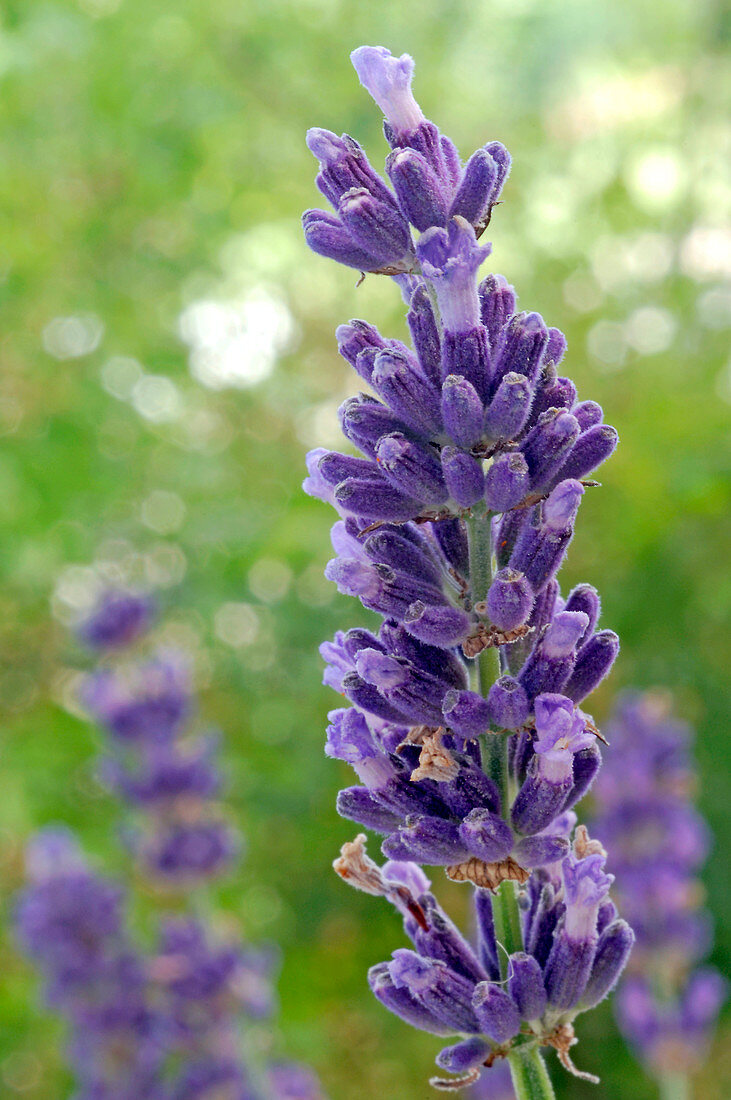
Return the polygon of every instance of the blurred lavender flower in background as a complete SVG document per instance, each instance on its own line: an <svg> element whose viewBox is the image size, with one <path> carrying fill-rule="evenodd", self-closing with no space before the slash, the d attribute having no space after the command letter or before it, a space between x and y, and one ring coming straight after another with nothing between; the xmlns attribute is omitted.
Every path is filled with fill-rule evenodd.
<svg viewBox="0 0 731 1100"><path fill-rule="evenodd" d="M146 632L154 619L156 608L154 601L151 596L124 591L110 590L104 593L97 603L91 614L86 617L79 627L78 632L80 639L91 648L101 652L129 645Z"/></svg>
<svg viewBox="0 0 731 1100"><path fill-rule="evenodd" d="M276 1009L274 982L279 952L219 940L208 921L200 919L201 890L228 867L241 847L217 800L222 784L215 758L219 738L183 736L194 709L188 662L168 653L113 669L106 667L84 679L81 694L88 710L108 736L108 753L102 765L103 777L143 823L122 829L149 884L160 896L169 895L174 909L160 919L153 948L141 950L130 935L125 891L90 869L72 833L61 829L44 829L29 844L27 858L29 882L19 899L15 918L19 940L43 975L47 1002L65 1017L69 1028L69 1058L77 1079L76 1100L218 1100L323 1100L319 1084L306 1066L270 1060L268 1035ZM79 634L101 652L140 638L143 618L132 611L138 598L117 592L104 595Z"/></svg>
<svg viewBox="0 0 731 1100"><path fill-rule="evenodd" d="M310 209L303 218L306 239L315 252L357 269L395 277L407 304L412 347L384 337L366 321L354 320L336 330L339 351L371 391L346 400L339 412L343 433L363 457L316 448L307 457L306 492L333 505L338 514L326 576L383 618L378 630L351 629L322 646L326 682L353 705L330 713L326 752L352 765L361 784L339 792L339 813L385 836L381 849L389 861L382 870L365 855L364 836L344 846L335 869L355 887L390 899L401 912L415 950L400 949L368 974L373 993L394 1013L424 1031L464 1037L440 1053L436 1062L456 1077L431 1083L450 1090L475 1082L498 1059L507 1058L519 1096L550 1097L553 1091L538 1048L555 1047L564 1066L581 1077L569 1057L575 1016L597 1004L616 983L632 946L633 934L607 896L613 878L604 872L605 851L577 823L572 808L589 789L601 763L594 721L578 707L609 672L619 650L616 633L597 629L601 603L595 589L583 583L562 598L556 576L570 543L588 475L613 452L618 439L594 401L579 401L572 380L557 374L567 340L536 313L517 312L515 291L501 275L476 276L492 247L480 243L509 172L511 156L499 142L489 142L463 165L454 146L422 113L411 92L412 60L379 47L360 47L351 56L360 80L384 112L391 192L352 137L310 129L306 142L320 163L316 183L336 213ZM417 864L445 867L448 878L475 886L480 945L473 949L441 910Z"/></svg>
<svg viewBox="0 0 731 1100"><path fill-rule="evenodd" d="M216 796L221 785L215 757L217 737L185 737L185 730L194 709L188 664L181 654L165 653L112 670L104 667L83 682L81 697L87 710L107 735L111 757L103 763L103 773L114 789L142 819L142 827L125 830L144 870L169 890L187 889L228 869L239 844L232 828L223 818Z"/></svg>
<svg viewBox="0 0 731 1100"><path fill-rule="evenodd" d="M686 1094L681 1082L697 1070L705 1058L716 1018L727 989L721 975L710 967L697 965L710 948L712 933L709 914L702 909L702 889L697 876L711 842L705 822L692 805L694 770L691 751L692 730L672 716L671 699L658 693L630 694L622 699L606 729L612 745L594 792L598 809L593 829L611 848L617 898L637 934L637 942L628 972L621 984L615 1002L615 1015L626 1039L652 1076L664 1083L675 1082L675 1097Z"/></svg>
<svg viewBox="0 0 731 1100"><path fill-rule="evenodd" d="M165 1023L154 1004L142 953L132 946L127 927L126 897L120 887L90 870L72 833L58 828L40 831L27 847L28 884L19 897L16 914L17 937L43 977L47 1002L66 1019L69 1029L69 1057L76 1076L78 1100L106 1099L127 1100L157 1098L165 1050Z"/></svg>

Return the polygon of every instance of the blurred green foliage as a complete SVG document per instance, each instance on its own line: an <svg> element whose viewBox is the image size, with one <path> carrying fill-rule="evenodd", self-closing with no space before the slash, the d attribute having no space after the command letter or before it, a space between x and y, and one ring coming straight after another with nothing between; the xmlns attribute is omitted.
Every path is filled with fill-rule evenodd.
<svg viewBox="0 0 731 1100"><path fill-rule="evenodd" d="M318 203L303 130L315 124L356 134L378 164L385 153L378 114L353 75L347 53L363 41L413 53L420 104L467 153L488 139L500 138L513 151L514 171L492 225L493 267L516 283L524 307L538 310L569 337L568 371L620 430L621 447L585 503L563 583L590 580L603 592L603 622L619 631L624 645L616 673L592 701L599 720L622 685L665 685L676 693L678 710L699 728L700 802L718 838L727 824L729 735L724 727L729 483L724 444L731 390L727 358L729 191L723 172L731 152L722 8L707 0L528 0L356 2L339 0L5 0L0 31L0 348L0 515L2 768L0 838L6 916L21 878L23 840L39 824L67 820L101 865L128 874L117 839L117 807L95 779L96 738L69 703L74 671L85 664L65 629L97 578L144 581L158 589L167 613L160 635L195 652L204 718L223 727L231 809L248 839L247 859L217 896L222 921L254 939L275 938L284 948L281 1028L288 1053L315 1063L333 1100L425 1097L437 1043L389 1018L368 995L364 970L403 942L396 918L374 899L348 892L328 869L353 827L335 816L333 797L349 771L322 756L324 717L334 701L320 683L317 642L364 616L322 580L330 515L299 492L305 448L337 440L335 409L355 384L335 352L332 328L352 315L365 316L393 336L404 330L397 290L374 276L356 290L355 275L306 252L297 223L301 208ZM36 980L7 937L0 951L0 1092L40 1100L66 1095L61 1030L38 1006ZM581 1023L577 1062L604 1078L598 1092L555 1071L560 1097L656 1095L618 1040L606 1007ZM707 895L717 921L716 962L729 962L731 903L719 844L706 869ZM722 1097L722 1035L696 1096ZM443 894L464 917L465 892L445 885Z"/></svg>

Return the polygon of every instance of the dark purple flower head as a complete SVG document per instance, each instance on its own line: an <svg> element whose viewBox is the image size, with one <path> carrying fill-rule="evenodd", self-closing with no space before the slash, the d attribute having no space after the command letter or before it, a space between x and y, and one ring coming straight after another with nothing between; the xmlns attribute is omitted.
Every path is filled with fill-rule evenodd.
<svg viewBox="0 0 731 1100"><path fill-rule="evenodd" d="M16 911L17 932L25 950L38 964L47 980L50 999L62 1002L105 976L115 949L123 945L123 893L119 887L95 874L88 867L72 834L63 829L51 829L37 834L29 846L27 855L30 883L20 895Z"/></svg>
<svg viewBox="0 0 731 1100"><path fill-rule="evenodd" d="M178 655L165 655L148 662L130 666L123 672L115 672L105 669L91 675L84 681L81 693L82 701L95 721L114 737L122 741L142 743L167 742L177 736L191 711L191 695L187 665Z"/></svg>
<svg viewBox="0 0 731 1100"><path fill-rule="evenodd" d="M122 648L130 644L147 631L152 621L156 610L154 601L150 596L113 590L103 593L90 614L83 620L78 629L78 634L82 641L92 649L101 650Z"/></svg>

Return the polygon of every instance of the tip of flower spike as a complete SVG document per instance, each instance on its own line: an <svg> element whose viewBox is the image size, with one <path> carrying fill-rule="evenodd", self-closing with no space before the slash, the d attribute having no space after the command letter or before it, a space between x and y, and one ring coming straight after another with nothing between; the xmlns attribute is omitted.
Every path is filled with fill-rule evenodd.
<svg viewBox="0 0 731 1100"><path fill-rule="evenodd" d="M425 118L411 92L411 84L414 68L414 61L407 53L395 58L389 50L381 46L362 46L353 51L350 57L360 81L380 108L396 133L403 134L414 131Z"/></svg>
<svg viewBox="0 0 731 1100"><path fill-rule="evenodd" d="M346 143L343 138L326 129L314 127L307 130L306 137L306 145L310 152L324 165L331 164L340 159L347 150Z"/></svg>

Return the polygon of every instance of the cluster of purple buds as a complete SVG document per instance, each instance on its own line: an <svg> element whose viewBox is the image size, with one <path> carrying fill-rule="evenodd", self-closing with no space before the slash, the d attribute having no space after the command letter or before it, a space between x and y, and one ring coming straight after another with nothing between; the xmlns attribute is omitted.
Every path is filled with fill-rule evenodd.
<svg viewBox="0 0 731 1100"><path fill-rule="evenodd" d="M60 829L47 829L36 836L27 849L28 884L20 895L15 916L17 933L23 947L43 975L47 1002L66 1019L70 1031L69 1055L75 1073L79 1100L155 1098L165 1056L161 1017L153 1009L143 957L131 944L126 925L125 899L122 889L90 870L72 834Z"/></svg>
<svg viewBox="0 0 731 1100"><path fill-rule="evenodd" d="M307 142L321 164L317 184L337 212L308 211L304 219L306 239L316 252L356 268L395 277L407 303L412 346L385 337L363 320L337 328L338 350L370 389L341 406L342 432L360 455L318 449L309 453L306 492L333 505L338 514L326 576L383 619L377 630L351 629L323 646L325 681L353 705L331 713L326 752L351 764L361 783L339 793L339 813L385 836L381 850L393 861L446 867L448 877L477 886L483 910L491 909L487 892L506 886L525 912L521 943L541 977L545 1005L535 1017L526 1016L498 984L479 1014L470 997L450 986L437 997L461 1007L438 1026L470 1034L469 1049L506 1052L529 1020L538 1021L532 1037L567 1050L572 1015L607 992L625 962L632 937L626 924L597 917L609 880L598 868L598 852L579 865L571 851L572 808L588 789L601 765L597 728L579 706L608 673L618 653L617 635L597 628L601 604L594 588L583 583L562 598L556 575L567 551L588 476L615 449L617 436L593 401L579 401L573 382L557 373L567 342L536 313L517 312L515 292L500 275L477 276L491 246L479 244L508 173L511 159L502 145L492 141L462 165L453 144L421 113L410 90L413 62L379 47L361 47L351 56L360 80L385 113L390 190L352 138L312 129ZM419 949L376 971L376 995L414 1005L411 1022L423 1027L430 1014L415 993L420 982L449 981L446 961ZM533 904L546 908L548 895L553 922L536 957L529 946ZM597 898L578 931L568 899L588 883ZM459 981L491 983L497 971L482 964ZM493 1002L504 1006L510 1026L487 1025ZM432 902L422 911L424 935L432 935Z"/></svg>
<svg viewBox="0 0 731 1100"><path fill-rule="evenodd" d="M82 641L91 648L99 650L112 650L130 645L145 633L153 622L156 611L155 602L149 595L122 590L111 589L103 592L90 614L79 624L78 633Z"/></svg>
<svg viewBox="0 0 731 1100"><path fill-rule="evenodd" d="M672 718L668 699L661 694L626 695L607 728L612 747L595 791L598 810L593 829L611 847L617 899L636 932L637 942L628 974L622 982L615 1003L617 1019L625 1037L654 1077L688 1076L702 1064L726 985L714 969L696 966L711 944L710 916L702 910L698 872L710 845L706 824L691 804L694 781L690 727Z"/></svg>
<svg viewBox="0 0 731 1100"><path fill-rule="evenodd" d="M216 798L222 785L215 759L218 739L213 735L190 737L184 735L194 708L187 661L179 654L161 653L152 658L113 668L103 667L84 680L81 693L83 705L106 734L112 754L104 761L103 774L112 787L137 813L144 826L128 835L143 869L168 889L186 889L227 869L237 850L236 835L224 819ZM113 630L109 615L104 643L97 642L96 649L120 648L122 640ZM131 617L119 592L112 603L121 625ZM95 622L111 604L105 599L90 621ZM87 640L98 634L85 623L80 635Z"/></svg>
<svg viewBox="0 0 731 1100"><path fill-rule="evenodd" d="M66 1019L70 1034L69 1053L76 1080L77 1100L206 1100L213 1095L222 1100L323 1100L310 1071L293 1064L254 1065L242 1057L242 1039L248 1026L270 1018L276 1003L272 987L274 958L271 952L215 942L198 921L180 917L162 923L155 948L147 953L135 945L129 931L124 891L89 868L72 834L59 828L41 831L29 845L27 859L29 883L19 897L16 913L17 935L43 976L47 1002Z"/></svg>
<svg viewBox="0 0 731 1100"><path fill-rule="evenodd" d="M16 917L19 940L42 972L48 1003L65 1017L71 1033L70 1058L77 1077L77 1100L213 1100L324 1100L317 1079L305 1066L272 1060L259 1048L277 1007L273 984L277 958L275 951L219 941L204 922L187 914L183 901L192 887L203 886L229 862L234 849L233 834L214 801L222 784L214 759L216 738L182 739L193 707L187 668L180 658L166 656L114 670L105 667L84 681L83 700L107 733L115 753L106 762L106 775L115 791L148 821L132 847L154 884L178 891L174 915L160 919L153 949L141 950L128 929L124 891L89 869L74 838L67 831L48 829L37 836L28 849L29 884L20 897ZM78 633L99 651L116 650L141 636L143 623L151 624L151 604L141 617L138 596L117 592L104 596ZM250 1044L248 1035L258 1030L260 1039Z"/></svg>
<svg viewBox="0 0 731 1100"><path fill-rule="evenodd" d="M390 961L372 966L368 978L373 994L393 1013L413 1026L440 1036L463 1036L438 1053L437 1066L459 1076L452 1080L433 1079L435 1087L454 1088L473 1083L506 1052L517 1037L550 1042L566 1065L575 1074L568 1052L575 1039L571 1025L577 1015L596 1006L616 984L633 943L633 934L607 895L613 878L604 872L605 850L579 825L571 852L560 861L545 866L531 876L521 903L521 949L509 952L497 938L490 890L478 889L475 896L477 936L474 946L460 932L439 905L421 868L414 862L390 861L380 868L366 856L364 835L345 845L334 868L351 886L388 899L401 912L413 949L396 949ZM571 829L576 815L568 814L565 829Z"/></svg>

